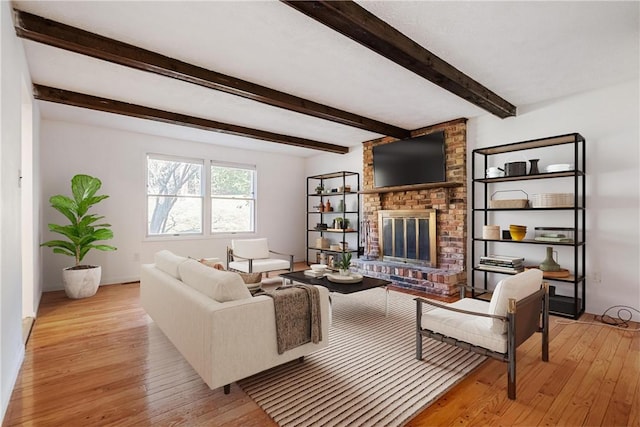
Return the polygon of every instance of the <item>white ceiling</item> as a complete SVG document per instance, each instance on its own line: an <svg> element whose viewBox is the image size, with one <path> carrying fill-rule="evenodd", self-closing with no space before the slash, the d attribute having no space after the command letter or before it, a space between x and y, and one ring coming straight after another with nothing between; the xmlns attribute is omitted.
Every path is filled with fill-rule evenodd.
<svg viewBox="0 0 640 427"><path fill-rule="evenodd" d="M427 81L278 1L181 2L157 1L93 2L13 1L16 8L150 50L177 59L407 129L414 129L461 117L470 118L488 113ZM518 107L639 78L639 2L516 2L364 1L359 4L446 61ZM378 134L299 114L212 90L25 40L27 59L34 83L244 126L346 146L356 146ZM39 101L43 118L92 124L170 137L301 156L313 156L317 151L148 121Z"/></svg>

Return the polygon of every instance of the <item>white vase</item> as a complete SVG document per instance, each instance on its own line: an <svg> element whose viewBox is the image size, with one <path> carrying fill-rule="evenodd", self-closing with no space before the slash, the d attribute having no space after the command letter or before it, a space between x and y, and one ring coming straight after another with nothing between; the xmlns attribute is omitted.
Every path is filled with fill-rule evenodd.
<svg viewBox="0 0 640 427"><path fill-rule="evenodd" d="M349 269L339 269L339 275L344 276L349 276L350 272Z"/></svg>
<svg viewBox="0 0 640 427"><path fill-rule="evenodd" d="M70 267L63 269L63 281L66 295L70 298L75 299L86 298L95 295L99 286L101 278L101 266L81 266L85 268Z"/></svg>

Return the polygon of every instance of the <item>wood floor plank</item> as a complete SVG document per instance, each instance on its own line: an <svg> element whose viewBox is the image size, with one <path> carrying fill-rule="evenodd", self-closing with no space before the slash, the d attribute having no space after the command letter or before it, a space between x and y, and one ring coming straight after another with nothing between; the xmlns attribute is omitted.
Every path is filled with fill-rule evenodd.
<svg viewBox="0 0 640 427"><path fill-rule="evenodd" d="M140 426L175 425L276 426L274 422L234 383L228 396L221 389L210 390L146 314L139 304L139 283L101 287L95 297L82 300L70 300L61 292L49 292L44 294L26 349L25 359L3 422L3 426L43 425L48 426ZM553 317L551 322L550 363L540 362L540 338L535 336L518 348L518 401L510 401L506 396L506 363L489 360L411 421L409 426L544 425L639 425L640 373L640 334L618 330L605 331L599 326L560 323L560 319ZM593 321L593 315L584 315L585 319Z"/></svg>
<svg viewBox="0 0 640 427"><path fill-rule="evenodd" d="M629 420L632 416L633 412L638 410L637 406L639 401L638 389L639 379L638 368L640 365L640 352L636 351L629 351L626 355L623 366L623 374L618 377L611 399L604 418L604 421L613 425L628 425Z"/></svg>
<svg viewBox="0 0 640 427"><path fill-rule="evenodd" d="M588 414L584 422L585 425L600 425L603 423L607 408L610 402L613 391L620 375L624 375L623 366L625 357L628 353L632 340L630 336L619 330L614 330L610 335L610 342L603 345L600 349L596 361L592 366L591 372L585 378L580 391L576 396L584 397L585 401L588 405ZM604 372L597 372L604 369Z"/></svg>
<svg viewBox="0 0 640 427"><path fill-rule="evenodd" d="M561 368L558 372L558 377L562 377L563 383L562 390L571 391L568 393L557 392L556 397L541 423L548 425L558 425L560 421L567 411L571 411L570 403L586 373L595 357L596 349L593 345L597 343L600 338L605 339L609 331L602 328L597 328L596 334L592 334L590 330L586 331L578 341L575 346L569 353L567 357L561 364ZM575 325L575 329L579 329L582 325ZM551 385L551 380L546 384Z"/></svg>

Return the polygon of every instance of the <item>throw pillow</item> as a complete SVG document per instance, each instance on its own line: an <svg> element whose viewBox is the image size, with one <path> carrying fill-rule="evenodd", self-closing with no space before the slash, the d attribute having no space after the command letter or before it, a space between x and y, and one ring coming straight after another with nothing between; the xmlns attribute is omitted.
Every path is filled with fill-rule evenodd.
<svg viewBox="0 0 640 427"><path fill-rule="evenodd" d="M262 279L262 273L246 273L238 272L238 273L242 278L245 284L252 284L261 283Z"/></svg>
<svg viewBox="0 0 640 427"><path fill-rule="evenodd" d="M209 267L211 267L220 270L225 270L224 266L221 262L217 261L212 261L203 258L199 260L199 262Z"/></svg>

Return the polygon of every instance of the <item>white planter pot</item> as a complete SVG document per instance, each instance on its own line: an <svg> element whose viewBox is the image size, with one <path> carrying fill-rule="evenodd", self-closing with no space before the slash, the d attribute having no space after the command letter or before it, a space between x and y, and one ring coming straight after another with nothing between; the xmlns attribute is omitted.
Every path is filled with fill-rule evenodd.
<svg viewBox="0 0 640 427"><path fill-rule="evenodd" d="M101 276L101 266L83 266L87 268L73 269L76 267L71 267L63 269L63 281L66 295L70 298L75 299L86 298L95 295L99 287Z"/></svg>

